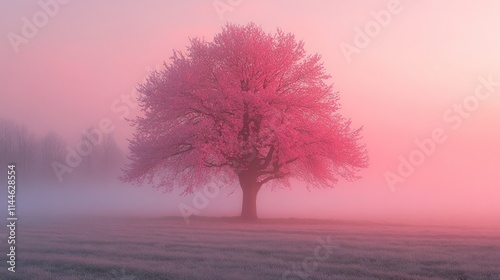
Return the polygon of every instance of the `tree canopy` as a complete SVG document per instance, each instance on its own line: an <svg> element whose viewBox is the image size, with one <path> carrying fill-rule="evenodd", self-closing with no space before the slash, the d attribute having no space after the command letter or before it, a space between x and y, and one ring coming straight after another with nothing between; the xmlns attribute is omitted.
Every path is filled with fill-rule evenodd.
<svg viewBox="0 0 500 280"><path fill-rule="evenodd" d="M245 190L255 196L263 185L290 187L289 179L293 177L316 187L332 188L339 179L354 180L358 171L369 165L365 147L360 141L361 128L351 129L351 120L339 114L339 95L328 82L330 76L326 73L319 54L308 55L304 48L304 43L295 39L294 35L278 30L274 33L267 33L254 24L243 25L227 24L210 42L196 38L191 40L186 52L174 51L169 63L164 63L164 70L152 72L146 82L139 86L142 115L132 121L136 130L130 142L130 163L125 169L122 180L141 184L146 181L167 191L177 186L189 194L212 180L239 181L245 195Z"/></svg>

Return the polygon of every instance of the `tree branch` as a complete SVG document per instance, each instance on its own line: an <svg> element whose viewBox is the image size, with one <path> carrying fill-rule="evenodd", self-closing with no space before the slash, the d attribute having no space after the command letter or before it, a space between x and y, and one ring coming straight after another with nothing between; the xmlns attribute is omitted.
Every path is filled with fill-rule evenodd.
<svg viewBox="0 0 500 280"><path fill-rule="evenodd" d="M261 181L257 181L257 183L260 187L261 186L269 181L274 180L272 179L277 179L284 178L286 176L292 174L289 172L280 172L277 174L275 174L266 178L265 178Z"/></svg>
<svg viewBox="0 0 500 280"><path fill-rule="evenodd" d="M185 150L181 151L179 151L170 155L163 157L164 160L171 158L176 156L190 151L195 149L192 145L191 147Z"/></svg>
<svg viewBox="0 0 500 280"><path fill-rule="evenodd" d="M205 166L208 167L220 167L229 166L231 165L227 162L221 163L219 164L211 163L207 161L205 161Z"/></svg>
<svg viewBox="0 0 500 280"><path fill-rule="evenodd" d="M287 164L288 164L292 163L300 158L296 157L294 158L289 160L284 162L284 163L279 164L276 162L274 162L272 170L265 171L261 171L257 173L257 176L260 176L268 174L276 174L280 172L280 168Z"/></svg>
<svg viewBox="0 0 500 280"><path fill-rule="evenodd" d="M272 159L272 157L274 153L275 149L274 145L272 145L269 150L265 158L264 157L264 161L259 167L262 169L264 169L268 167Z"/></svg>

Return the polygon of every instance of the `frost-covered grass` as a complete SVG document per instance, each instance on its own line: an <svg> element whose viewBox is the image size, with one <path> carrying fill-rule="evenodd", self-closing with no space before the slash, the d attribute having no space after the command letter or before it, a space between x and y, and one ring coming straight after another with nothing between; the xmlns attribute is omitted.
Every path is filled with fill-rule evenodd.
<svg viewBox="0 0 500 280"><path fill-rule="evenodd" d="M0 279L120 279L124 280L157 279L281 279L286 271L289 279L329 279L500 279L500 235L498 230L443 227L402 226L339 221L330 222L294 220L266 220L255 224L242 223L232 219L194 219L188 227L181 218L83 218L52 220L30 220L26 218L19 221L16 274L8 272L5 260L6 244L4 237L1 242L2 264ZM318 239L330 242L330 251L321 250L321 260L316 259L315 249L320 245Z"/></svg>

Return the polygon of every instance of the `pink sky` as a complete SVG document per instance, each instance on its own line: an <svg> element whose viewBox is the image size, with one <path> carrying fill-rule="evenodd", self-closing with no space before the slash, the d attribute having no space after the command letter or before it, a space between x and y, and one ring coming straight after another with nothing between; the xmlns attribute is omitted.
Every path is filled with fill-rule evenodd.
<svg viewBox="0 0 500 280"><path fill-rule="evenodd" d="M123 147L132 130L118 117L122 114L111 109L113 102L121 106L120 96L128 94L147 74L147 68L154 68L171 55L172 49L184 50L189 37L204 37L209 41L226 21L245 24L252 21L271 31L278 27L304 41L308 51L320 53L341 97L342 113L351 118L355 126L364 126L364 139L370 154L371 166L362 172L363 178L355 183L340 182L336 189L308 192L301 190L264 191L259 196L260 216L294 216L371 219L386 219L438 221L484 221L500 223L500 86L477 105L455 130L457 113L451 112L447 117L455 117L454 121L442 119L445 113L474 95L480 76L500 82L500 1L457 1L449 2L400 0L399 6L391 1L247 1L147 1L73 1L59 6L59 11L25 44L19 44L17 54L8 38L11 32L20 35L24 16L31 20L34 14L42 10L37 1L0 2L0 34L4 35L0 43L0 118L8 118L25 124L39 135L54 130L73 142L79 139L82 130L104 118L110 118L116 126L116 133ZM446 138L414 173L392 191L383 175L387 172L397 173L400 156L407 157L417 148L413 141L431 137L431 133L438 128L443 129ZM400 7L385 26L371 38L370 42L347 60L340 47L342 43L354 44L356 28L364 29L374 18L372 12L378 13L392 5ZM228 198L224 196L210 205L203 214L223 214L239 210L239 193ZM213 3L238 3L220 18ZM161 204L152 191L144 192L141 199ZM164 196L165 203L192 199Z"/></svg>

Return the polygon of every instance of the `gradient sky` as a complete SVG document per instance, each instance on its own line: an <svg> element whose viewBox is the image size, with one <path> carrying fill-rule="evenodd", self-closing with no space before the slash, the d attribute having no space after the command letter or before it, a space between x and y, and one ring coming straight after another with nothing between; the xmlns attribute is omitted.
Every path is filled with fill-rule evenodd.
<svg viewBox="0 0 500 280"><path fill-rule="evenodd" d="M209 41L226 21L243 24L253 21L269 32L278 27L304 41L307 51L321 54L336 90L340 91L342 108L341 112L352 119L354 126L364 126L363 134L371 159L371 167L362 172L362 179L354 183L341 181L336 189L307 192L301 188L294 190L261 191L258 202L260 216L292 216L338 218L420 220L435 222L447 221L500 223L500 87L477 105L455 130L458 114L453 111L447 115L455 121L443 119L444 114L473 96L481 76L500 81L500 1L399 1L398 13L370 39L369 43L347 60L340 47L342 43L354 45L357 27L363 30L374 18L373 14L387 9L392 1L266 1L262 0L220 1L85 1L73 0L66 4L31 38L15 52L8 35L12 32L21 36L23 17L30 19L42 9L36 1L1 1L0 50L0 118L8 118L25 124L40 136L51 130L58 132L72 144L79 138L81 131L105 118L111 119L116 126L116 134L123 148L132 131L127 123L119 118L122 112L112 111L112 104L122 105L121 96L130 94L134 87L146 77L147 71L168 60L173 49L184 50L191 37L204 37ZM392 191L383 175L387 172L397 173L401 155L406 158L417 148L414 142L429 137L439 127L447 137L414 173ZM192 197L157 196L155 191L144 189L130 190L135 197L157 209L174 212L179 201L190 202ZM216 198L202 214L238 214L241 196L236 190L233 196ZM213 3L238 3L219 17ZM138 112L132 107L130 117Z"/></svg>

